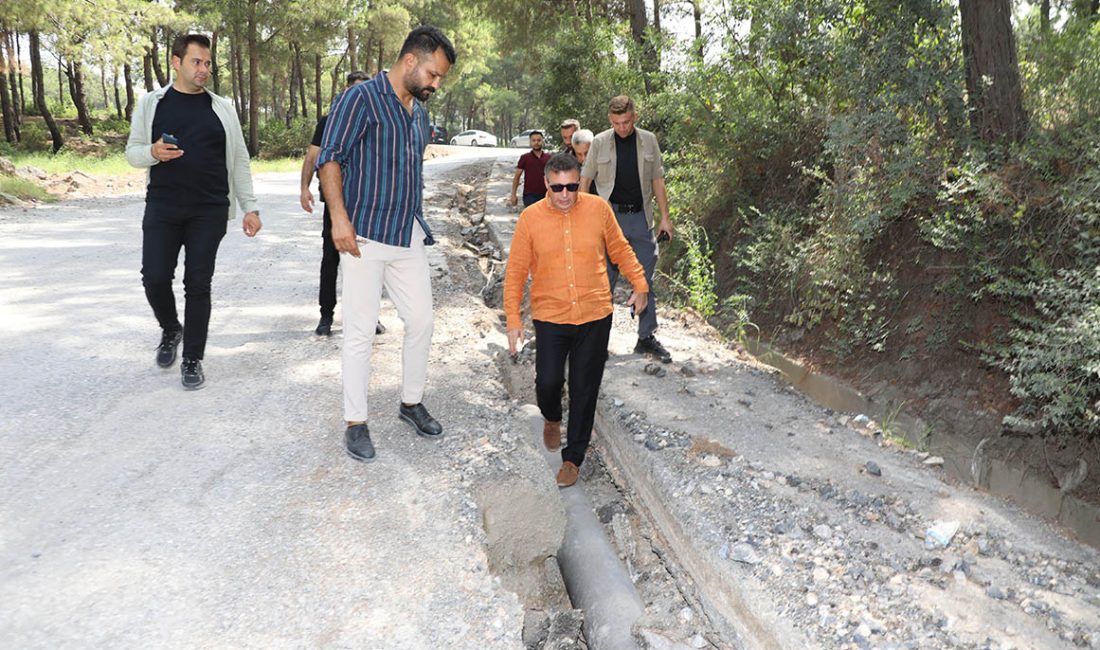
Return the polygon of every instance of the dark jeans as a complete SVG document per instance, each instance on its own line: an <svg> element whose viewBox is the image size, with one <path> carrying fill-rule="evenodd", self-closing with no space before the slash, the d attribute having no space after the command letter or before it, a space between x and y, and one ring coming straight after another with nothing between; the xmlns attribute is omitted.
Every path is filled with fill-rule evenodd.
<svg viewBox="0 0 1100 650"><path fill-rule="evenodd" d="M653 335L657 329L656 300L653 284L653 277L657 259L657 245L652 231L648 226L644 212L623 213L613 206L616 218L626 238L630 244L639 262L643 267L650 290L646 309L637 315L638 321L638 338L646 338ZM612 294L620 274L618 268L608 260L607 268Z"/></svg>
<svg viewBox="0 0 1100 650"><path fill-rule="evenodd" d="M340 256L332 240L332 222L328 206L326 205L323 212L322 247L322 258L320 268L320 275L319 298L320 312L322 316L333 317L334 312L337 302L336 288Z"/></svg>
<svg viewBox="0 0 1100 650"><path fill-rule="evenodd" d="M527 207L540 200L545 197L545 192L539 193L528 193L524 192L522 196L522 199L524 207Z"/></svg>
<svg viewBox="0 0 1100 650"><path fill-rule="evenodd" d="M544 419L557 423L562 420L562 391L565 380L565 365L569 361L569 418L567 428L567 446L561 451L563 461L570 461L579 467L583 461L590 441L599 390L608 353L608 344L612 319L610 315L602 319L579 325L558 324L534 320L536 339L536 388L537 402Z"/></svg>
<svg viewBox="0 0 1100 650"><path fill-rule="evenodd" d="M143 221L142 275L146 296L162 329L171 331L181 329L172 286L180 248L185 250L184 274L185 312L183 331L183 357L202 360L206 343L211 307L211 284L218 247L227 230L228 209L209 208L198 215L192 212L177 212L147 205Z"/></svg>

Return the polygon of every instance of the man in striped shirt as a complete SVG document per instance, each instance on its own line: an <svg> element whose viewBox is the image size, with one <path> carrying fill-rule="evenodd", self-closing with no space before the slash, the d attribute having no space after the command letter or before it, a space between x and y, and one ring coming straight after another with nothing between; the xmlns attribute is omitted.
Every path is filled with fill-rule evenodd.
<svg viewBox="0 0 1100 650"><path fill-rule="evenodd" d="M322 187L331 214L333 242L343 261L344 335L342 365L347 453L358 461L372 461L376 453L369 434L367 394L372 347L382 288L386 289L405 324L402 361L402 396L398 414L426 438L439 438L443 429L422 404L433 324L429 268L425 246L435 244L422 210L422 157L430 135L427 112L423 105L438 87L456 59L454 47L438 28L423 25L409 33L392 68L347 90L335 103L326 124L317 163Z"/></svg>

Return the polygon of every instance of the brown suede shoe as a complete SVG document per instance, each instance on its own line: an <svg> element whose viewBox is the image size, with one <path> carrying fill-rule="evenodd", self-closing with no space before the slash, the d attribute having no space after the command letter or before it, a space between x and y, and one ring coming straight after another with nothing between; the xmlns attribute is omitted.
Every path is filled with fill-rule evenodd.
<svg viewBox="0 0 1100 650"><path fill-rule="evenodd" d="M558 473L556 479L557 486L562 488L572 486L577 482L579 475L579 469L576 465L569 461L565 461Z"/></svg>
<svg viewBox="0 0 1100 650"><path fill-rule="evenodd" d="M544 427L543 436L544 446L550 451L556 451L560 449L561 443L561 421L556 422L544 421Z"/></svg>

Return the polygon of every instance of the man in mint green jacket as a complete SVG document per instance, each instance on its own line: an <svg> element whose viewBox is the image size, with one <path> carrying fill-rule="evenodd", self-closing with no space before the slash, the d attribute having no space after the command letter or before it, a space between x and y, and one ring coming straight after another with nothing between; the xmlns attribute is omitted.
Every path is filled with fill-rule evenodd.
<svg viewBox="0 0 1100 650"><path fill-rule="evenodd" d="M199 389L206 383L202 367L210 314L210 290L218 246L238 205L244 212L243 231L252 238L262 227L252 185L249 157L239 122L230 101L206 91L212 62L208 37L198 34L180 34L172 45L172 66L176 74L172 84L142 96L133 116L125 155L132 166L148 169L146 208L143 221L142 275L146 296L162 329L161 344L157 347L156 362L162 368L172 367L180 341L184 342L180 374L184 389ZM172 283L181 246L185 251L184 273L185 313L182 325L178 317Z"/></svg>

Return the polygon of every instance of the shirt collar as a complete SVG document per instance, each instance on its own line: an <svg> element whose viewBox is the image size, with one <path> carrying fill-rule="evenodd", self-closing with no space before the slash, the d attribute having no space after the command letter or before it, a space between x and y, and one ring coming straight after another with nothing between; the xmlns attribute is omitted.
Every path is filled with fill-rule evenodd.
<svg viewBox="0 0 1100 650"><path fill-rule="evenodd" d="M401 102L388 77L388 70L383 69L379 72L374 79L380 85L380 94L393 96L396 101ZM418 109L422 104L415 96L413 99L413 114L415 115Z"/></svg>

